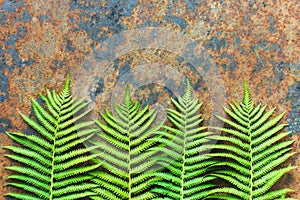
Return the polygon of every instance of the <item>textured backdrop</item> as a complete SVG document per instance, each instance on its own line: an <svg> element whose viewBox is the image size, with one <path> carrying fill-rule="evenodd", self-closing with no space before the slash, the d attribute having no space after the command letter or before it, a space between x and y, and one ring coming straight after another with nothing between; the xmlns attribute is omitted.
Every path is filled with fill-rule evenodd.
<svg viewBox="0 0 300 200"><path fill-rule="evenodd" d="M13 142L5 135L5 131L16 131L31 132L17 114L21 111L32 117L30 97L37 98L37 92L44 92L46 88L61 88L67 73L70 73L74 84L81 81L75 91L79 96L86 94L99 108L109 102L105 99L120 79L141 83L147 69L152 69L147 78L154 83L138 87L135 97L145 103L163 102L174 92L167 87L159 88L161 78L165 78L177 85L175 72L190 77L196 96L207 105L203 111L206 119L210 119L210 113L215 108L211 103L235 100L241 101L243 80L247 80L254 102L268 104L268 108L277 107L277 113L286 112L284 121L289 123L290 139L296 139L293 148L297 153L291 161L293 165L300 165L300 157L299 153L300 143L300 34L299 15L300 5L298 0L239 0L235 1L225 0L158 0L152 1L143 0L0 0L0 137L1 145L9 145ZM299 168L291 172L281 184L298 191L290 195L300 200L300 185ZM0 199L4 199L3 194L11 189L4 186L4 178L9 173L3 168L13 163L2 156L5 152L0 146ZM197 61L202 63L209 62L197 68L192 66L189 55L199 55L199 52L204 52ZM107 70L102 74L96 75L94 70L97 62L104 61L105 67L97 66ZM210 90L214 80L224 87L224 91ZM166 77L159 75L158 71L163 71L168 66ZM92 54L96 50L104 52L100 55ZM221 76L211 76L217 72ZM218 96L218 92L226 94ZM89 74L94 73L89 80ZM104 49L110 53L106 55ZM81 88L86 82L86 87ZM139 71L134 69L144 69Z"/></svg>

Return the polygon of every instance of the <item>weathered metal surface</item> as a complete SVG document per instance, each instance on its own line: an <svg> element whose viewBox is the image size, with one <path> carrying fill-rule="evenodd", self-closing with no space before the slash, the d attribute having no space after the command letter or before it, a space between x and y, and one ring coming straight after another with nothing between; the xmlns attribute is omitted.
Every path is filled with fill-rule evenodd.
<svg viewBox="0 0 300 200"><path fill-rule="evenodd" d="M297 153L292 160L293 165L300 165L299 149L300 145L300 73L299 0L281 1L261 0L237 1L192 0L160 1L136 0L54 0L50 1L36 0L0 0L0 137L1 145L9 145L13 142L6 136L5 131L29 131L19 115L20 111L28 115L31 113L30 97L37 98L37 92L45 92L45 87L58 88L62 86L66 74L70 73L74 84L78 81L88 81L88 75L81 77L77 74L85 67L96 67L85 63L90 60L91 52L104 48L105 41L117 36L113 46L115 53L113 58L97 58L93 61L106 60L107 73L98 75L97 80L87 93L97 108L107 105L112 100L107 97L116 86L117 81L126 78L124 74L128 73L132 84L143 83L144 72L137 71L144 65L152 66L155 72L163 71L165 65L172 69L166 73L168 81L174 81L174 85L180 85L177 75L185 75L190 78L197 97L204 102L204 117L210 120L210 113L213 109L212 102L224 102L234 99L241 101L243 79L247 80L254 101L269 105L268 109L277 107L277 113L286 112L285 119L289 123L290 139L296 139L293 148ZM162 86L157 77L162 77L152 71L148 78L155 84L149 84L139 88L135 93L135 97L145 103L161 102L163 106L168 104L168 97L174 95L170 88ZM225 99L218 99L217 90L209 90L210 84L209 79L202 79L204 74L212 74L217 68L226 90ZM155 35L155 32L163 30L171 31L171 37L179 33L185 36L179 47L178 38L165 37L165 44L155 44L159 36L149 37L151 41L144 46L146 36L149 27L153 28L149 34ZM4 186L4 178L9 173L3 168L12 164L10 160L3 157L4 151L1 147L0 162L0 199L4 199L3 194L12 189ZM299 169L295 169L288 175L284 184L297 191L290 196L300 199L300 186ZM199 55L203 51L207 54L200 61L210 60L210 64L201 66L197 72L189 62L187 54ZM144 31L140 39L136 29ZM87 73L90 69L84 69Z"/></svg>

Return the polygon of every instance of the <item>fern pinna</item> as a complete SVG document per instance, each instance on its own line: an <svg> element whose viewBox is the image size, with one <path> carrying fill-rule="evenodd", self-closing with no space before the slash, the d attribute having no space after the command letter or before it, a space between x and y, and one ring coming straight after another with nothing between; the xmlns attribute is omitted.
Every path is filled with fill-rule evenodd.
<svg viewBox="0 0 300 200"><path fill-rule="evenodd" d="M100 113L104 121L104 122L96 121L102 131L99 132L97 142L95 138L94 145L98 144L99 148L95 153L99 154L99 159L102 164L102 166L105 170L91 173L96 177L92 180L101 187L93 190L99 195L90 198L94 199L117 200L121 199L140 200L152 199L155 196L149 190L150 185L149 182L155 180L150 175L155 168L154 167L155 161L150 159L156 153L154 152L146 151L156 143L153 141L149 140L160 128L163 122L157 125L154 125L155 120L158 112L154 110L149 110L148 105L141 109L140 108L140 103L131 101L129 86L127 86L123 103L114 107L116 114L116 116L106 109L105 113Z"/></svg>
<svg viewBox="0 0 300 200"><path fill-rule="evenodd" d="M21 147L13 146L6 146L5 148L13 152L13 154L6 154L6 156L23 164L22 166L10 166L6 168L15 172L15 173L7 177L9 181L8 185L23 189L24 193L8 193L7 195L17 199L28 200L35 200L39 199L50 200L65 200L78 199L95 194L90 190L98 185L88 181L92 177L86 173L95 169L99 166L85 164L97 155L87 155L91 149L81 147L82 140L80 136L87 139L95 133L95 128L90 128L93 122L76 122L86 115L90 111L81 111L87 104L82 101L73 99L70 93L70 78L68 76L63 90L59 93L51 92L47 89L47 96L40 94L41 98L45 101L47 109L32 98L32 106L37 122L21 113L21 115L25 122L37 132L37 134L28 135L21 133L7 133L11 139L22 145Z"/></svg>
<svg viewBox="0 0 300 200"><path fill-rule="evenodd" d="M290 146L294 141L281 141L290 133L281 131L287 124L280 124L279 122L282 118L284 113L271 119L275 109L265 112L266 106L259 105L255 107L250 95L246 82L244 82L244 93L243 102L239 104L235 102L229 105L232 109L224 108L230 119L226 119L218 116L217 117L231 128L216 128L222 131L227 135L212 137L212 139L217 139L224 143L215 145L216 153L210 155L218 158L222 160L217 165L222 167L215 171L214 175L232 184L232 187L217 188L213 192L218 194L211 196L220 199L270 200L279 199L287 199L284 195L293 190L287 189L270 190L272 187L282 176L293 168L292 166L277 168L294 154L290 152Z"/></svg>
<svg viewBox="0 0 300 200"><path fill-rule="evenodd" d="M165 130L158 132L159 137L151 139L162 144L161 145L152 149L154 151L162 152L162 154L157 157L158 163L162 165L164 169L161 171L153 175L162 179L151 183L156 187L152 191L159 194L158 199L164 198L177 200L190 199L190 200L203 199L215 185L210 182L215 178L208 174L208 168L216 161L212 161L208 155L209 150L210 150L208 142L210 141L207 137L213 133L207 131L207 127L201 125L203 119L199 113L202 103L200 104L197 99L192 98L190 86L189 82L187 80L187 88L184 96L178 97L178 101L171 99L177 110L167 109L168 114L168 118L174 126L164 126Z"/></svg>

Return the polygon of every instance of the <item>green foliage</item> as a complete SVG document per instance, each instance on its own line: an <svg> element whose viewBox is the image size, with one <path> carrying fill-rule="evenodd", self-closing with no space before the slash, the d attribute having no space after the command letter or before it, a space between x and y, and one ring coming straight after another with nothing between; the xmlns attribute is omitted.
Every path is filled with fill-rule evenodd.
<svg viewBox="0 0 300 200"><path fill-rule="evenodd" d="M203 199L215 185L210 182L215 178L207 174L207 168L217 161L212 161L207 153L210 148L208 136L213 135L213 133L207 131L207 127L200 125L203 120L199 111L202 104L199 103L197 99L193 99L191 95L190 85L187 81L187 88L184 96L178 97L178 101L171 99L177 110L167 109L168 113L168 118L175 127L165 126L165 131L161 131L157 134L160 136L152 139L153 140L161 143L161 145L152 149L154 151L164 152L161 156L157 157L158 162L166 169L156 173L153 175L162 179L154 182L155 187L152 191L160 195L157 199L165 197L168 199L180 200L187 199Z"/></svg>
<svg viewBox="0 0 300 200"><path fill-rule="evenodd" d="M87 165L87 162L96 156L87 154L91 149L85 148L80 145L83 141L79 136L83 136L85 141L95 133L95 129L90 128L93 122L77 122L82 118L90 111L81 111L87 104L82 101L73 99L70 93L70 80L69 75L62 91L58 93L54 91L51 93L47 88L47 96L40 94L40 97L45 101L47 109L32 98L32 105L36 121L21 113L23 120L38 134L28 135L21 133L7 133L10 138L21 145L21 147L15 146L8 146L4 147L14 153L4 155L22 164L22 166L10 166L6 168L15 172L7 177L9 181L8 185L14 186L23 190L24 194L12 193L6 194L17 199L30 200L44 199L47 200L70 200L83 198L95 194L90 190L98 186L88 180L92 177L86 173L95 169L100 165Z"/></svg>
<svg viewBox="0 0 300 200"><path fill-rule="evenodd" d="M227 124L230 128L216 128L227 134L223 136L214 136L210 139L217 139L223 143L215 145L216 152L210 155L219 158L221 161L214 166L221 166L215 170L214 175L230 183L233 186L220 188L213 190L214 195L210 196L219 199L228 199L263 200L286 199L284 195L293 190L287 189L281 189L275 190L271 189L280 178L294 167L290 166L280 168L279 166L294 154L289 152L291 150L290 146L294 141L282 141L289 133L281 130L288 124L281 124L279 123L282 118L284 113L272 118L275 109L265 112L266 106L259 105L255 107L246 84L244 81L244 94L243 101L239 105L235 102L229 105L232 109L224 108L224 110L231 119L227 119L217 116L220 120Z"/></svg>
<svg viewBox="0 0 300 200"><path fill-rule="evenodd" d="M149 110L149 106L140 109L140 103L131 100L128 85L125 92L123 103L114 107L115 115L108 110L101 114L103 121L95 121L101 130L91 127L95 122L88 122L83 118L91 111L84 109L88 103L74 99L70 93L70 80L69 75L62 91L58 93L47 90L47 96L40 94L41 99L46 103L42 105L32 98L32 106L36 121L21 113L23 120L37 133L30 135L14 132L7 133L9 137L22 146L4 146L13 153L6 155L22 165L6 167L14 173L7 177L8 185L20 188L24 193L11 192L5 195L18 199L31 200L43 199L48 200L69 200L86 198L112 200L128 199L133 200L161 199L180 200L186 199L191 200L200 199L255 200L292 199L285 197L287 193L293 191L286 188L277 190L273 187L282 176L294 168L293 166L281 167L294 153L290 153L292 141L283 141L288 134L282 130L288 125L279 123L284 114L273 117L275 109L266 112L266 106L259 105L255 107L246 84L244 83L244 100L239 104L235 102L229 104L231 109L223 107L230 119L217 116L227 127L213 127L226 135L220 135L207 131L208 127L201 125L203 120L199 112L202 105L197 99L192 98L189 81L185 94L177 100L171 99L176 109L167 109L169 120L172 126L163 125L164 121L155 126L155 120L158 113L154 110ZM227 187L218 187L212 183L217 178L229 183ZM85 141L91 144L86 149L81 143ZM90 164L91 159L99 164ZM218 139L218 144L210 144ZM101 165L103 170L96 169Z"/></svg>
<svg viewBox="0 0 300 200"><path fill-rule="evenodd" d="M90 198L95 199L116 200L121 199L140 200L153 199L154 195L149 190L150 185L148 183L157 179L149 175L153 173L155 161L150 159L156 153L148 151L149 148L155 145L155 142L149 139L159 130L163 122L158 125L153 125L155 121L157 114L155 110L149 110L148 106L140 109L140 102L133 102L130 97L129 87L127 86L123 103L114 107L116 115L105 109L105 113L100 113L104 121L104 122L96 121L102 131L98 135L97 141L94 141L93 144L98 144L99 148L93 152L99 155L99 159L105 171L100 171L91 173L95 178L92 180L101 187L92 190L99 195Z"/></svg>

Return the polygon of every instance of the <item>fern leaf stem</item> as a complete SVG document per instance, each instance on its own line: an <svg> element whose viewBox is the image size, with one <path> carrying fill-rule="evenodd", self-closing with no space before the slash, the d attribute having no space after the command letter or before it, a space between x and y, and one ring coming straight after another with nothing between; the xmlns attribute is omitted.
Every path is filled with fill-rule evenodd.
<svg viewBox="0 0 300 200"><path fill-rule="evenodd" d="M183 155L182 159L183 159L182 165L181 180L181 195L180 199L183 200L184 200L184 184L185 172L186 152L186 139L187 135L186 137L187 129L186 131L187 123L187 114L185 109L184 121L183 119L184 123L184 133L183 144L184 142L183 147Z"/></svg>
<svg viewBox="0 0 300 200"><path fill-rule="evenodd" d="M129 138L128 153L128 170L129 174L128 172L129 177L127 178L129 178L128 183L129 183L128 186L128 190L129 200L131 199L131 189L132 185L130 184L132 184L131 175L131 161L130 154L131 156L130 147L131 149L130 144L130 138Z"/></svg>
<svg viewBox="0 0 300 200"><path fill-rule="evenodd" d="M252 145L253 147L252 142L252 131L251 127L250 114L249 110L246 111L248 111L247 113L248 117L247 115L248 121L248 127L246 127L250 130L248 130L250 145L249 143L250 155L250 191L249 198L250 196L249 200L252 200L253 198L253 186L254 188L253 181L254 175L253 170L254 172L253 165L253 150Z"/></svg>
<svg viewBox="0 0 300 200"><path fill-rule="evenodd" d="M130 114L130 110L128 105L127 109L127 113L129 121L128 122L127 126L128 142L128 196L129 198L127 199L131 200L132 191L131 190L132 185L131 174L131 156L130 158L131 152L131 141L130 134L131 136L130 131L130 120L131 122Z"/></svg>
<svg viewBox="0 0 300 200"><path fill-rule="evenodd" d="M248 200L252 200L253 196L253 191L252 193L253 189L253 176L254 178L253 169L253 160L252 155L253 157L252 152L252 145L250 142L250 168L251 166L250 173L250 199Z"/></svg>
<svg viewBox="0 0 300 200"><path fill-rule="evenodd" d="M52 159L51 170L50 187L50 196L49 200L53 200L53 195L54 179L54 173L55 161L56 141L57 133L59 129L59 118L61 114L61 112L60 114L62 107L61 109L62 104L61 106L60 104L59 111L56 121L57 120L56 128L55 129L53 142L52 153Z"/></svg>
<svg viewBox="0 0 300 200"><path fill-rule="evenodd" d="M56 139L56 134L58 130L58 124L54 133L54 138L52 152L52 157L51 172L50 187L50 200L54 199L53 198L53 194L54 178L54 173L55 159L55 155Z"/></svg>

